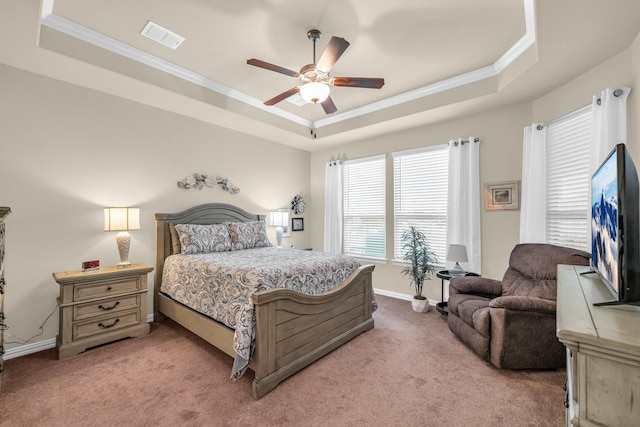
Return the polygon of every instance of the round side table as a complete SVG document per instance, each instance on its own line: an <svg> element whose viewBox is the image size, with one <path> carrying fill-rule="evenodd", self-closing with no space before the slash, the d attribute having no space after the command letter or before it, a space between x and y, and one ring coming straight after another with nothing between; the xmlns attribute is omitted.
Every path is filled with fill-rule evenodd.
<svg viewBox="0 0 640 427"><path fill-rule="evenodd" d="M449 281L453 276L449 275L449 270L441 270L436 273L437 277L441 279L441 302L436 304L436 308L438 312L447 317L449 311L448 308L448 303L444 299L444 282L445 280ZM464 277L468 276L474 276L478 277L480 275L472 272L466 272ZM464 276L454 276L457 277L462 277Z"/></svg>

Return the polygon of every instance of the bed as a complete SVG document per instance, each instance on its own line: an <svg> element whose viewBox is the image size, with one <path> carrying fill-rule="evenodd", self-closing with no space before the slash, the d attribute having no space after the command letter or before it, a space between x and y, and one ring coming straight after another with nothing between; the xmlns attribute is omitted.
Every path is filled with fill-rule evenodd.
<svg viewBox="0 0 640 427"><path fill-rule="evenodd" d="M373 265L358 266L338 285L330 290L314 295L308 295L289 289L270 289L260 290L251 294L254 335L252 344L253 352L248 362L248 368L253 371L252 396L257 400L273 390L280 382L362 333L375 327L372 313L375 308L375 301L372 289L372 279ZM230 223L239 224L264 220L264 216L247 212L233 205L217 203L196 206L179 213L156 213L156 265L154 283L154 310L156 319L169 318L176 322L234 358L234 371L238 360L238 355L234 349L234 329L174 299L162 291L164 268L173 262L176 236L174 229L178 224L190 224L205 225ZM285 251L282 255L303 256L307 251L289 249L264 248L262 252Z"/></svg>

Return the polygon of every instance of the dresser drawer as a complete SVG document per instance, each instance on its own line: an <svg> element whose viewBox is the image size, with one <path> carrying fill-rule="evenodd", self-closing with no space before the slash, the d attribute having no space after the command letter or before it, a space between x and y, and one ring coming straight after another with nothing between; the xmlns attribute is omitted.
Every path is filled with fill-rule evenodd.
<svg viewBox="0 0 640 427"><path fill-rule="evenodd" d="M107 314L113 314L141 307L141 294L136 294L101 300L83 304L78 304L73 307L73 320L77 321Z"/></svg>
<svg viewBox="0 0 640 427"><path fill-rule="evenodd" d="M140 324L141 318L140 310L137 310L128 312L118 313L111 316L101 318L93 321L74 323L73 328L72 336L74 340L90 337L101 334L106 334L126 327Z"/></svg>
<svg viewBox="0 0 640 427"><path fill-rule="evenodd" d="M124 293L133 292L139 289L139 280L136 278L131 278L118 281L99 282L94 284L74 285L73 294L73 301L82 301L92 299L109 297Z"/></svg>

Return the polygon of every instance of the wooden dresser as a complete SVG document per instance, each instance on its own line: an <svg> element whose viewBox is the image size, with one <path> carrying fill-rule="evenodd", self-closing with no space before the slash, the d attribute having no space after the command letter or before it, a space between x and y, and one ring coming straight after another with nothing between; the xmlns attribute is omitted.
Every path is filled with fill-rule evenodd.
<svg viewBox="0 0 640 427"><path fill-rule="evenodd" d="M5 227L4 220L10 212L10 208L6 207L0 207L0 388L1 390L2 377L2 373L4 369L3 356L5 351L4 346L4 331L6 328L6 321L4 311L4 306L5 284L4 276L5 234Z"/></svg>
<svg viewBox="0 0 640 427"><path fill-rule="evenodd" d="M640 425L640 307L627 305L594 307L592 303L612 300L611 294L595 273L580 275L581 272L589 272L589 267L558 265L557 323L557 337L567 348L567 386L565 404L567 408L567 426L606 426L611 427Z"/></svg>
<svg viewBox="0 0 640 427"><path fill-rule="evenodd" d="M139 337L149 333L150 327L146 320L147 312L147 274L154 269L146 264L132 264L126 268L115 266L102 268L92 271L71 271L54 273L53 277L60 286L60 294L58 302L60 308L59 323L59 334L57 338L58 358L63 359L77 354L91 347L128 337Z"/></svg>

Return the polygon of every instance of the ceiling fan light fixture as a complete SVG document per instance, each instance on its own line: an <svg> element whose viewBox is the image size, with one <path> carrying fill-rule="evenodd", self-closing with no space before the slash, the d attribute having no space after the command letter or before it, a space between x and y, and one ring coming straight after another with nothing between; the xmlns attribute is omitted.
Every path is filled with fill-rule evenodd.
<svg viewBox="0 0 640 427"><path fill-rule="evenodd" d="M300 87L300 94L304 100L310 103L316 104L317 103L321 103L327 99L330 93L330 89L328 85L323 83L317 82L310 82L306 83Z"/></svg>

